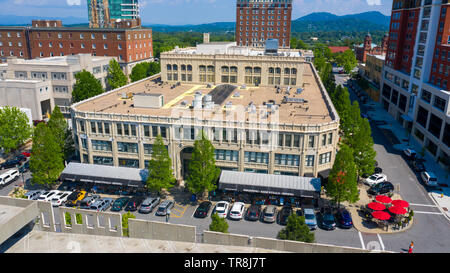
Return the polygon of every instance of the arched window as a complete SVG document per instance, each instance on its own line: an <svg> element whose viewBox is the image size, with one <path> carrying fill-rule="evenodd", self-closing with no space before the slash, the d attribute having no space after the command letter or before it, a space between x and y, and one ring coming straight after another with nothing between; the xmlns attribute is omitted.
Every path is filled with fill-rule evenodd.
<svg viewBox="0 0 450 273"><path fill-rule="evenodd" d="M172 70L172 66L169 64L167 64L167 70L170 71Z"/></svg>

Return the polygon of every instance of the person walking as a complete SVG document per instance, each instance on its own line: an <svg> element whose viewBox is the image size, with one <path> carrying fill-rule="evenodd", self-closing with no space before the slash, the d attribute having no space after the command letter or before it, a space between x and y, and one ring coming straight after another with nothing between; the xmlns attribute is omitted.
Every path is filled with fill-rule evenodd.
<svg viewBox="0 0 450 273"><path fill-rule="evenodd" d="M412 240L411 243L409 247L408 253L412 253L413 251L414 246L414 242Z"/></svg>
<svg viewBox="0 0 450 273"><path fill-rule="evenodd" d="M168 222L170 218L170 213L171 213L170 209L168 209L166 215L166 222Z"/></svg>

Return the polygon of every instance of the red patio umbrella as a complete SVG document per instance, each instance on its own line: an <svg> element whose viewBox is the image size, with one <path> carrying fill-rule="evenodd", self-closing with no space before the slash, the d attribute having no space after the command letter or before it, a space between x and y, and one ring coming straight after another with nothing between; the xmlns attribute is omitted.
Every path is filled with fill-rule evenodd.
<svg viewBox="0 0 450 273"><path fill-rule="evenodd" d="M376 201L387 204L387 203L391 203L392 201L393 200L389 197L384 195L379 195L375 197Z"/></svg>
<svg viewBox="0 0 450 273"><path fill-rule="evenodd" d="M391 218L391 215L390 217L389 213L382 211L376 211L372 213L372 216L377 219L382 220L387 220Z"/></svg>
<svg viewBox="0 0 450 273"><path fill-rule="evenodd" d="M401 200L394 200L390 203L393 204L395 206L406 208L409 207L409 203L407 201Z"/></svg>
<svg viewBox="0 0 450 273"><path fill-rule="evenodd" d="M372 202L367 205L370 209L377 211L381 211L386 209L386 206L380 203L376 202Z"/></svg>
<svg viewBox="0 0 450 273"><path fill-rule="evenodd" d="M402 207L398 206L391 206L389 209L390 212L394 214L402 215L407 213L406 209Z"/></svg>

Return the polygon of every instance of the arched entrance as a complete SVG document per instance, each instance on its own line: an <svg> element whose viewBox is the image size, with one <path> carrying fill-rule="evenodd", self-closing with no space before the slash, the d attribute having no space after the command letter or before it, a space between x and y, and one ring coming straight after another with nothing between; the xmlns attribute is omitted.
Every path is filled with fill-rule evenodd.
<svg viewBox="0 0 450 273"><path fill-rule="evenodd" d="M185 179L186 179L188 175L189 162L191 161L192 155L194 148L192 147L185 147L185 148L181 150L180 154L181 166L181 174L184 180Z"/></svg>

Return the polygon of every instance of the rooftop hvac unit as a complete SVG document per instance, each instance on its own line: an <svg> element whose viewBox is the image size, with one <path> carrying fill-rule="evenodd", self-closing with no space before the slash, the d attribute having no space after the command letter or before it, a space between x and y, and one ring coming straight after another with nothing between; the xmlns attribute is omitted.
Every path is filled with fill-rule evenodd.
<svg viewBox="0 0 450 273"><path fill-rule="evenodd" d="M265 45L265 54L276 54L278 53L278 49L279 45L278 39L267 39Z"/></svg>
<svg viewBox="0 0 450 273"><path fill-rule="evenodd" d="M189 103L185 100L181 102L182 107L183 106L185 106Z"/></svg>
<svg viewBox="0 0 450 273"><path fill-rule="evenodd" d="M122 99L131 99L133 97L133 93L131 92L123 92L122 95Z"/></svg>
<svg viewBox="0 0 450 273"><path fill-rule="evenodd" d="M208 94L209 95L205 95L204 97L204 101L207 103L208 102L212 102L212 96Z"/></svg>
<svg viewBox="0 0 450 273"><path fill-rule="evenodd" d="M212 88L212 84L208 83L207 86L207 88Z"/></svg>
<svg viewBox="0 0 450 273"><path fill-rule="evenodd" d="M246 85L244 84L243 86L242 84L240 88L242 89L246 89Z"/></svg>
<svg viewBox="0 0 450 273"><path fill-rule="evenodd" d="M230 101L226 103L225 108L229 108L227 109L232 108L232 102Z"/></svg>
<svg viewBox="0 0 450 273"><path fill-rule="evenodd" d="M297 94L301 94L304 90L303 88L297 88Z"/></svg>
<svg viewBox="0 0 450 273"><path fill-rule="evenodd" d="M207 109L213 109L214 107L214 102L210 101L209 101L205 103L204 108Z"/></svg>
<svg viewBox="0 0 450 273"><path fill-rule="evenodd" d="M240 92L235 92L237 93L234 93L233 97L237 98L240 97Z"/></svg>

